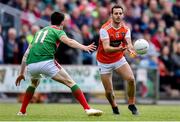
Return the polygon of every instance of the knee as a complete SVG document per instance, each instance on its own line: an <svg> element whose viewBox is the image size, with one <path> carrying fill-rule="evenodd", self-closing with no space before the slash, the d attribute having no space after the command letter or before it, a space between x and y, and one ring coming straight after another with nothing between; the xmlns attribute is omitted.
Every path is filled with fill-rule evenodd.
<svg viewBox="0 0 180 122"><path fill-rule="evenodd" d="M31 85L36 88L37 88L39 84L39 80L37 79L34 80L33 79Z"/></svg>
<svg viewBox="0 0 180 122"><path fill-rule="evenodd" d="M75 83L76 82L70 79L67 79L63 81L65 85L69 86L67 87L72 87Z"/></svg>

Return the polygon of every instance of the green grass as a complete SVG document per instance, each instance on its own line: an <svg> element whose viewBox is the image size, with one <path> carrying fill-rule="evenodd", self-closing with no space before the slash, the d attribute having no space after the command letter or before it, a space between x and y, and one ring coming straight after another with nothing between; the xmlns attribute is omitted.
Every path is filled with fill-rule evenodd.
<svg viewBox="0 0 180 122"><path fill-rule="evenodd" d="M99 117L95 117L93 116L89 117L85 114L83 110L79 104L30 104L27 111L28 111L28 116L22 117L24 116L17 116L16 114L20 108L20 104L7 104L3 103L5 104L0 104L0 120L3 121L14 121L12 120L19 121L70 121L81 121L79 120L86 121L147 121L145 120L154 121L163 121L161 120L168 121L179 120L180 122L180 106L178 105L139 105L137 106L140 112L140 116L133 116L127 108L127 105L119 105L120 111L121 111L121 115L113 115L111 109L110 105L106 104L92 104L90 105L94 108L100 109L104 111L103 115Z"/></svg>

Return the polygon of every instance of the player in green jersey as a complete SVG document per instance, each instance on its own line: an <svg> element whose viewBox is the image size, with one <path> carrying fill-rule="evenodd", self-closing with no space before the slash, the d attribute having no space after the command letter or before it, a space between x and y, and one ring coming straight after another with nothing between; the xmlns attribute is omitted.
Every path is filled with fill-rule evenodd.
<svg viewBox="0 0 180 122"><path fill-rule="evenodd" d="M16 85L19 86L22 79L26 79L25 78L24 74L26 65L27 65L27 72L30 74L31 78L31 85L27 88L21 108L17 115L22 115L22 116L26 115L26 109L29 103L33 96L34 92L37 87L39 83L39 79L41 78L41 74L50 77L54 80L60 83L62 83L69 87L71 90L76 99L77 99L84 109L87 115L100 116L103 112L100 110L92 109L88 104L85 98L83 93L75 82L68 74L55 60L54 55L56 51L57 47L60 42L64 43L71 47L76 48L89 52L93 51L97 48L96 47L93 43L87 46L83 45L79 43L75 40L67 37L65 32L61 28L65 17L63 13L55 12L51 15L51 26L48 26L42 29L36 33L32 42L29 46L24 55L22 60L20 73L16 80Z"/></svg>

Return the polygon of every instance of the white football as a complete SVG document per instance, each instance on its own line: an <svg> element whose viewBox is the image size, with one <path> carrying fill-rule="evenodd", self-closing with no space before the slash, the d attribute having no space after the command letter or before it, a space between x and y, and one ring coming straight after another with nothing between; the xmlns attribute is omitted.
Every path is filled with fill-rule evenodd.
<svg viewBox="0 0 180 122"><path fill-rule="evenodd" d="M136 53L142 55L147 53L149 48L149 43L144 39L139 39L135 41L134 46Z"/></svg>

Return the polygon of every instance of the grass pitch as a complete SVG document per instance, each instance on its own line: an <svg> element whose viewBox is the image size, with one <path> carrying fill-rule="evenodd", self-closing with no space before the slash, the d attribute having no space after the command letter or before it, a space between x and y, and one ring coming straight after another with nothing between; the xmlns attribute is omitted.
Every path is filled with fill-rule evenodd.
<svg viewBox="0 0 180 122"><path fill-rule="evenodd" d="M11 104L1 103L0 106L0 121L148 121L146 120L153 121L174 121L172 120L180 121L180 106L178 105L137 105L138 109L139 109L140 115L138 116L133 116L130 112L127 107L127 105L119 105L119 110L120 108L121 115L113 115L112 112L111 108L109 104L91 104L91 107L99 109L104 111L103 115L99 117L89 116L86 115L82 108L79 104L30 104L27 111L28 115L29 116L18 116L15 114L19 111L20 105L21 104Z"/></svg>

